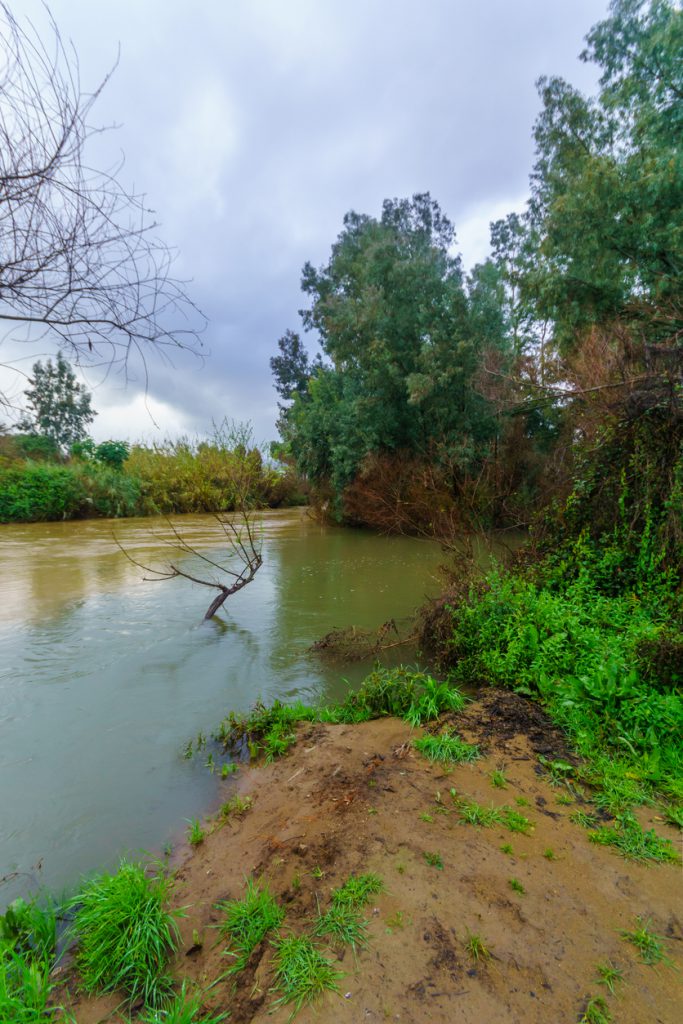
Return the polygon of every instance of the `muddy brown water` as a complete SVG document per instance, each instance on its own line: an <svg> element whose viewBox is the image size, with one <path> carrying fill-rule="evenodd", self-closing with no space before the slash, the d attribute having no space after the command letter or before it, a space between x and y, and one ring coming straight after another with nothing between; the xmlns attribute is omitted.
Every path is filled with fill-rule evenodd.
<svg viewBox="0 0 683 1024"><path fill-rule="evenodd" d="M368 664L340 667L309 654L310 644L333 628L351 624L372 629L391 617L401 619L439 588L437 567L444 560L436 543L318 525L302 510L267 512L262 518L264 564L253 583L228 601L219 619L201 622L213 592L181 580L148 584L115 544L112 532L138 561L158 566L169 551L163 521L134 519L0 526L0 912L10 899L44 885L53 890L73 887L81 874L113 863L123 852L160 851L184 820L201 814L215 796L216 781L199 758L183 758L186 742L200 731L209 734L229 710L245 711L257 700L338 698L367 672ZM221 552L212 516L175 517L188 541L214 556Z"/></svg>

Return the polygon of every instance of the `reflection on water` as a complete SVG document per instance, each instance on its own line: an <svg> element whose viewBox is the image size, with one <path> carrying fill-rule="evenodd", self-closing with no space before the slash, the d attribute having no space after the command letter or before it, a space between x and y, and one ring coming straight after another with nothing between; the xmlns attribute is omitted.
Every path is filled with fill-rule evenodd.
<svg viewBox="0 0 683 1024"><path fill-rule="evenodd" d="M188 738L213 727L230 708L247 709L256 699L301 694L308 698L340 691L339 673L316 663L305 652L310 643L332 627L350 622L373 626L385 616L407 613L429 585L429 571L438 561L438 551L430 544L322 529L299 511L268 514L263 523L265 564L253 584L228 601L221 620L202 624L208 591L180 580L149 584L116 547L111 530L136 560L156 565L165 553L163 524L145 520L5 526L0 532L1 611L0 618L0 875L21 871L14 883L3 886L1 903L26 887L27 874L56 887L72 884L79 873L106 862L125 847L160 847L168 834L210 801L214 782L201 766L179 756ZM217 535L212 517L182 517L182 530L190 543L213 551Z"/></svg>
<svg viewBox="0 0 683 1024"><path fill-rule="evenodd" d="M0 527L0 876L18 874L0 887L0 907L18 893L43 882L52 888L73 885L80 873L112 862L124 849L158 849L183 820L201 813L213 798L215 782L196 760L184 761L182 751L189 737L211 730L229 709L246 710L257 698L338 696L367 671L367 666L350 666L343 674L306 653L310 643L333 628L352 624L372 629L388 618L406 616L429 593L436 593L440 549L430 542L322 527L298 510L263 515L264 565L252 584L226 602L219 621L201 622L211 592L182 580L146 584L116 546L111 531L137 561L157 565L167 553L162 520L93 521ZM190 543L217 556L215 524L210 516L176 517Z"/></svg>

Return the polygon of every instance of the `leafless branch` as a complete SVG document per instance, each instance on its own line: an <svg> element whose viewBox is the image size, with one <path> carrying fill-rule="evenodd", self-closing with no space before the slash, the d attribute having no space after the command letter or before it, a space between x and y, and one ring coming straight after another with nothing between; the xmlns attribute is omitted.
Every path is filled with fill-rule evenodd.
<svg viewBox="0 0 683 1024"><path fill-rule="evenodd" d="M184 554L188 554L227 575L233 581L228 585L216 579L200 578L174 562L168 562L161 568L150 567L134 558L114 534L114 541L130 563L147 573L143 578L146 582L157 582L180 577L201 585L217 589L219 592L207 609L204 620L212 618L227 599L250 583L263 563L261 543L256 530L252 514L244 505L232 515L216 515L215 518L228 542L228 553L236 558L241 567L238 571L205 555L188 543L170 519L165 520L176 542L165 541Z"/></svg>
<svg viewBox="0 0 683 1024"><path fill-rule="evenodd" d="M91 93L81 86L78 58L71 45L65 44L47 7L50 35L44 42L30 21L18 22L7 3L0 4L0 316L16 340L25 341L48 335L78 365L117 367L126 372L130 356L137 353L144 361L148 352L198 348L205 319L185 292L185 283L171 274L175 253L154 235L157 225L143 195L126 191L119 179L122 164L107 171L90 167L85 156L89 141L104 130L90 124L91 111L117 64Z"/></svg>

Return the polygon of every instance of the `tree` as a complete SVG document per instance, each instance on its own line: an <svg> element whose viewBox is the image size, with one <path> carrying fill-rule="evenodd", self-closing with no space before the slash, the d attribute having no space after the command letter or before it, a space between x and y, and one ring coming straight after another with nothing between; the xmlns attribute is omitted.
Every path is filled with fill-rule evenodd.
<svg viewBox="0 0 683 1024"><path fill-rule="evenodd" d="M87 158L90 140L101 131L91 125L92 109L110 75L92 93L82 90L77 55L64 44L54 20L50 20L51 38L44 43L31 25L21 26L6 3L0 3L0 38L4 57L0 80L0 320L10 325L10 338L27 342L47 334L78 363L126 366L134 352L142 357L161 346L194 347L204 320L185 292L183 283L172 276L173 251L154 236L155 223L142 195L127 191L120 181L121 165L109 171L92 169Z"/></svg>
<svg viewBox="0 0 683 1024"><path fill-rule="evenodd" d="M282 356L271 360L280 394L293 401L280 422L300 470L315 482L329 481L337 496L353 478L364 458L372 453L420 453L424 456L436 444L463 451L464 437L484 438L490 430L486 405L471 387L482 337L472 327L460 260L452 251L455 240L454 228L428 193L384 202L380 219L349 212L326 265L317 270L308 262L302 273L302 289L311 299L311 307L301 312L304 329L316 332L325 360L310 365L299 357L299 337L290 332L279 342Z"/></svg>
<svg viewBox="0 0 683 1024"><path fill-rule="evenodd" d="M70 446L86 437L86 428L97 414L91 407L91 396L84 386L78 382L70 365L58 351L55 365L49 358L44 366L39 360L33 367L33 376L28 380L32 387L24 392L30 411L19 424L20 428L39 434L49 439L61 450L68 450Z"/></svg>
<svg viewBox="0 0 683 1024"><path fill-rule="evenodd" d="M605 325L619 316L643 326L651 340L658 341L683 328L681 273L683 266L683 159L680 141L683 136L683 10L668 0L612 0L609 17L590 30L582 60L596 62L602 71L597 98L587 98L561 78L540 79L543 109L534 128L538 156L532 180L531 227L538 239L536 266L526 275L525 288L535 302L540 317L553 319L556 337L566 351L587 327Z"/></svg>

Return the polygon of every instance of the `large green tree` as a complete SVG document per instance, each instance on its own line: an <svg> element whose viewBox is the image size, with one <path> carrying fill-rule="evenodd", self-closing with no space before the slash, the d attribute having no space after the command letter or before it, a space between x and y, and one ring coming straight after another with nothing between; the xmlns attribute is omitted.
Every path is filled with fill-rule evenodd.
<svg viewBox="0 0 683 1024"><path fill-rule="evenodd" d="M534 128L538 156L532 180L529 228L538 241L535 267L526 274L525 286L540 316L552 319L558 340L566 349L586 326L608 323L618 316L645 319L650 334L667 333L681 325L681 274L683 267L683 13L679 4L664 0L612 0L609 17L590 30L582 60L596 63L602 72L597 97L587 98L560 77L540 80L543 109Z"/></svg>
<svg viewBox="0 0 683 1024"><path fill-rule="evenodd" d="M302 288L312 303L302 314L304 329L317 333L324 359L311 367L302 356L298 336L289 332L280 342L281 356L271 361L280 395L293 400L281 424L300 468L316 481L330 480L337 494L352 478L368 453L399 452L427 455L437 445L445 449L472 452L472 439L486 439L493 427L486 402L471 388L483 337L474 329L460 259L453 254L455 239L454 228L427 193L409 199L384 201L380 219L349 212L327 263L317 270L309 262L303 269Z"/></svg>
<svg viewBox="0 0 683 1024"><path fill-rule="evenodd" d="M47 437L61 450L67 450L74 443L82 440L87 435L87 427L97 414L91 407L91 396L83 384L79 383L68 361L58 351L55 364L49 358L45 364L39 361L34 364L32 377L28 379L31 387L24 392L28 408L19 428Z"/></svg>

